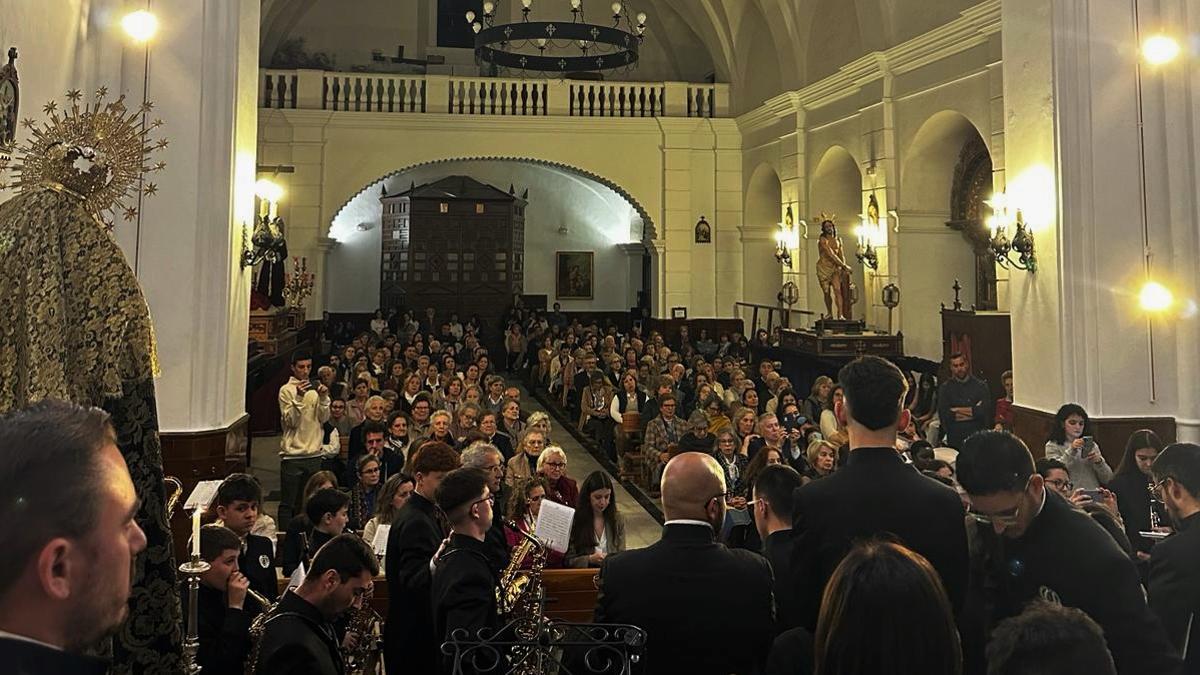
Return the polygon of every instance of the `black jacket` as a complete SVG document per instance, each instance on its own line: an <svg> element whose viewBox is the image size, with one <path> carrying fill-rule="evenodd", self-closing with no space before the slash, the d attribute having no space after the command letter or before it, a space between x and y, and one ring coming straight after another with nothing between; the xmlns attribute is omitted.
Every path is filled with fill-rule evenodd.
<svg viewBox="0 0 1200 675"><path fill-rule="evenodd" d="M1187 518L1179 524L1178 533L1160 542L1154 549L1150 562L1149 591L1149 605L1164 625L1168 639L1182 652L1185 642L1189 647L1186 663L1186 673L1200 673L1200 619L1195 618L1200 611L1200 512Z"/></svg>
<svg viewBox="0 0 1200 675"><path fill-rule="evenodd" d="M940 574L956 613L961 609L968 581L968 554L963 506L955 491L919 473L891 448L859 448L852 451L845 466L829 476L798 488L795 493L794 522L796 554L792 572L799 581L799 609L804 627L814 632L822 593L826 583L855 540L889 534L925 557Z"/></svg>
<svg viewBox="0 0 1200 675"><path fill-rule="evenodd" d="M1141 531L1150 531L1151 527L1150 513L1152 501L1149 489L1150 482L1146 476L1138 470L1114 476L1107 486L1115 494L1119 511L1125 526L1125 532L1134 549L1141 552L1150 553L1156 542L1140 535ZM1166 516L1160 509L1158 514L1163 524L1167 523Z"/></svg>
<svg viewBox="0 0 1200 675"><path fill-rule="evenodd" d="M278 595L278 578L274 564L274 548L271 541L266 537L249 533L244 541L244 547L238 559L239 571L248 578L251 589L274 601Z"/></svg>
<svg viewBox="0 0 1200 675"><path fill-rule="evenodd" d="M445 535L436 505L415 491L397 516L390 529L385 562L390 598L385 629L385 659L388 664L388 675L403 673L425 674L437 672L440 640L435 636L431 607L431 573L429 564Z"/></svg>
<svg viewBox="0 0 1200 675"><path fill-rule="evenodd" d="M249 632L251 621L263 610L252 597L246 596L242 609L232 608L228 606L225 592L201 584L198 590L197 632L199 639L197 661L206 675L242 675L245 671L245 662L251 647ZM180 585L184 622L182 628L186 637L189 595L185 583Z"/></svg>
<svg viewBox="0 0 1200 675"><path fill-rule="evenodd" d="M771 565L774 579L774 590L777 619L777 631L781 632L801 625L802 620L799 593L800 584L792 568L795 555L796 535L793 530L784 530L770 534L763 544L763 555Z"/></svg>
<svg viewBox="0 0 1200 675"><path fill-rule="evenodd" d="M492 566L498 574L509 565L511 554L504 528L505 515L507 511L507 502L512 490L502 483L499 491L493 493L495 500L493 506L493 522L485 537L486 553Z"/></svg>
<svg viewBox="0 0 1200 675"><path fill-rule="evenodd" d="M595 622L629 624L643 628L648 634L643 656L634 672L658 675L719 675L761 672L775 632L771 570L765 559L748 551L732 550L716 542L711 527L691 524L667 524L660 541L644 549L631 550L609 556L600 567Z"/></svg>
<svg viewBox="0 0 1200 675"><path fill-rule="evenodd" d="M439 645L450 638L450 633L457 629L465 629L470 639L476 638L481 628L499 629L496 604L497 575L491 566L488 556L487 544L461 534L453 533L432 577L431 599L435 634ZM453 664L448 657L445 663ZM469 657L463 663L469 663Z"/></svg>
<svg viewBox="0 0 1200 675"><path fill-rule="evenodd" d="M99 658L59 650L26 641L0 637L0 661L3 665L3 672L12 675L104 675L108 670L108 662Z"/></svg>
<svg viewBox="0 0 1200 675"><path fill-rule="evenodd" d="M260 645L256 672L277 675L344 675L343 663L334 627L324 618L316 607L292 592L287 592L281 599L270 617L266 622Z"/></svg>
<svg viewBox="0 0 1200 675"><path fill-rule="evenodd" d="M1154 675L1179 672L1180 663L1159 622L1148 606L1133 563L1105 530L1086 514L1072 506L1056 493L1046 489L1046 498L1041 511L1019 539L1002 539L1002 569L993 571L997 584L996 620L1019 613L1027 602L1040 597L1056 600L1063 605L1081 609L1101 626L1119 675Z"/></svg>

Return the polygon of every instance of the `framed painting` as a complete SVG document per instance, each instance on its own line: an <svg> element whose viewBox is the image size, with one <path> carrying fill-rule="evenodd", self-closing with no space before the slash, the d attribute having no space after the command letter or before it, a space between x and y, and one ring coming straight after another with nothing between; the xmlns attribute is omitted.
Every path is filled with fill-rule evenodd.
<svg viewBox="0 0 1200 675"><path fill-rule="evenodd" d="M593 300L594 276L594 251L558 251L556 255L556 299L565 300Z"/></svg>

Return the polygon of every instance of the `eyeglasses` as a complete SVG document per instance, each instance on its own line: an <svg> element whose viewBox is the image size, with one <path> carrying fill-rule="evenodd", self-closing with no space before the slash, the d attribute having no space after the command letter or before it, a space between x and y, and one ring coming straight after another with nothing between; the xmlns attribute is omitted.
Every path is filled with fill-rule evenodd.
<svg viewBox="0 0 1200 675"><path fill-rule="evenodd" d="M1163 502L1163 488L1168 480L1172 480L1172 477L1166 477L1151 486L1150 491L1153 498L1160 503Z"/></svg>
<svg viewBox="0 0 1200 675"><path fill-rule="evenodd" d="M539 502L544 499L545 495L533 495L528 498L528 502Z"/></svg>
<svg viewBox="0 0 1200 675"><path fill-rule="evenodd" d="M1070 480L1056 479L1046 479L1045 482L1059 490L1069 490L1073 489L1073 484Z"/></svg>
<svg viewBox="0 0 1200 675"><path fill-rule="evenodd" d="M1021 505L1019 501L1015 506L1001 513L989 514L985 514L977 512L972 509L968 509L968 515L975 519L978 523L986 525L1001 525L1007 527L1016 524L1020 518L1020 509ZM1030 477L1021 491L1021 495L1025 494L1032 480L1032 476Z"/></svg>
<svg viewBox="0 0 1200 675"><path fill-rule="evenodd" d="M485 502L490 504L494 504L495 499L495 495L488 495L488 496L478 500L473 501L470 506L473 507L478 504Z"/></svg>
<svg viewBox="0 0 1200 675"><path fill-rule="evenodd" d="M546 466L557 468L563 468L567 466L566 462L545 462Z"/></svg>

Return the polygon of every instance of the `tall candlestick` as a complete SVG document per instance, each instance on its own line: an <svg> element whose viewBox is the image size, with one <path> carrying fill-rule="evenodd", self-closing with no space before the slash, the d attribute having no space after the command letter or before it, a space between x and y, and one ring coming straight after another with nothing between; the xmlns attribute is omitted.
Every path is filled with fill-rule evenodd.
<svg viewBox="0 0 1200 675"><path fill-rule="evenodd" d="M200 538L201 516L201 510L197 508L193 510L192 535L192 557L200 557Z"/></svg>

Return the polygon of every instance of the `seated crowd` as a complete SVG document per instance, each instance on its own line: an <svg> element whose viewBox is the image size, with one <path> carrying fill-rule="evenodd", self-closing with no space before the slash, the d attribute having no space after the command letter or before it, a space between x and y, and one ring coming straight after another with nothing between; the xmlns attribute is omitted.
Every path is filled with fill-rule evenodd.
<svg viewBox="0 0 1200 675"><path fill-rule="evenodd" d="M267 601L324 628L296 649L283 649L281 633L305 631L301 621L266 633L256 658L261 672L332 672L320 665L359 643L349 618L380 573L390 589L382 650L389 674L450 672L441 646L453 629L497 629L494 586L504 568L532 564L511 557L533 533L546 500L575 509L566 550L547 552L545 568L597 568L595 622L639 626L648 636L635 673L997 674L1048 673L1200 673L1200 656L1190 645L1200 592L1200 445L1162 443L1150 430L1133 433L1114 472L1099 450L1082 407L1063 405L1040 460L1011 433L1011 375L1006 373L1006 397L994 402L959 354L949 358L947 381L902 372L887 360L866 356L797 390L767 353L769 337L665 335L635 327L625 333L515 306L505 329L503 358L493 359L480 340L479 323L379 314L367 333L329 330L330 352L316 360L299 353L281 390L281 502L276 522L259 512L264 498L254 477L235 473L222 482L201 535L201 555L212 567L200 578L200 662L208 673L240 672L251 648L244 632ZM628 551L613 478L604 470L572 477L562 442L569 435L660 501L665 520L661 542ZM10 414L0 429L0 446L22 447L22 431L58 409ZM0 631L14 602L37 600L36 593L5 594L0 586ZM522 404L522 392L534 392L563 424ZM293 590L279 598L281 577L294 577ZM0 470L0 491L19 487ZM35 458L52 467L62 451ZM275 522L287 532L275 552Z"/></svg>

